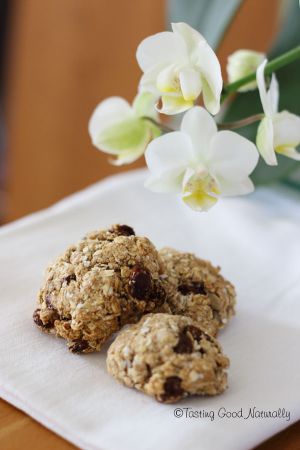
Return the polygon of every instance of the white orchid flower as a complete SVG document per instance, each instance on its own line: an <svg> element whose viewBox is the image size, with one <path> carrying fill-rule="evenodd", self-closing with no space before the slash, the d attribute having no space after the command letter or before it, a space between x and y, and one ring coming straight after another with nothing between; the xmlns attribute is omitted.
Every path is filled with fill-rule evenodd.
<svg viewBox="0 0 300 450"><path fill-rule="evenodd" d="M215 121L205 109L200 107L194 107L185 114L182 121L181 130L164 135L156 139L149 144L145 153L146 162L150 171L150 176L146 182L146 186L155 192L174 192L181 193L183 201L195 211L206 211L215 204L220 196L242 195L252 192L254 188L253 184L248 176L254 169L258 160L258 153L255 145L243 137L231 131L218 131Z"/></svg>
<svg viewBox="0 0 300 450"><path fill-rule="evenodd" d="M231 54L228 58L227 66L228 82L232 83L256 71L258 67L263 61L265 58L265 54L260 52L244 49L240 49ZM245 92L256 89L257 85L256 81L253 81L239 88L237 92Z"/></svg>
<svg viewBox="0 0 300 450"><path fill-rule="evenodd" d="M281 154L293 159L300 161L300 153L296 152L296 148L300 143L300 117L287 111L278 112L279 92L278 83L274 74L272 76L270 87L267 92L264 75L264 72L267 61L266 59L257 69L257 84L263 109L265 116L259 125L257 133L256 142L257 147L261 155L268 165L277 165L277 160L276 153Z"/></svg>
<svg viewBox="0 0 300 450"><path fill-rule="evenodd" d="M119 165L131 163L140 157L144 152L149 142L153 139L161 134L160 129L155 124L150 121L145 119L146 116L157 120L157 113L154 107L156 99L152 93L144 92L136 96L132 106L124 99L120 97L111 97L103 101L98 105L93 113L89 122L89 133L93 143L97 148L107 153L117 157L113 164Z"/></svg>
<svg viewBox="0 0 300 450"><path fill-rule="evenodd" d="M202 91L205 107L213 114L219 113L220 105L220 97L222 89L222 78L220 64L214 52L201 34L185 23L172 23L172 32L162 32L149 37L142 41L137 50L137 62L144 73L140 84L142 89L150 90L158 94L161 98L161 107L157 106L160 112L171 115L179 113L191 108Z"/></svg>

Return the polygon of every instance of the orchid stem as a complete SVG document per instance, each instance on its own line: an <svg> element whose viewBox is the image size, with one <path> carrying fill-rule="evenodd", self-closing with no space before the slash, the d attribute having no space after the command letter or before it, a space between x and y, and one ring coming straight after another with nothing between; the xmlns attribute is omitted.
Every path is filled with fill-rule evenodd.
<svg viewBox="0 0 300 450"><path fill-rule="evenodd" d="M255 115L242 119L238 121L226 123L217 124L218 128L222 130L225 129L234 129L241 128L261 120L264 116L264 114L260 113ZM175 130L171 128L160 122L159 122L152 118L147 116L145 116L141 119L147 120L154 124L156 126L160 128L164 133L168 133L174 131L176 131Z"/></svg>
<svg viewBox="0 0 300 450"><path fill-rule="evenodd" d="M265 115L261 113L251 116L250 116L244 119L242 119L238 121L227 123L217 124L219 129L223 130L224 129L232 129L241 128L245 126L249 125L258 121L262 120L264 116Z"/></svg>
<svg viewBox="0 0 300 450"><path fill-rule="evenodd" d="M300 45L289 51L270 61L265 67L265 72L264 70L265 75L269 75L275 71L299 59L300 59ZM221 100L222 102L226 99L228 95L237 91L241 87L251 82L256 80L256 72L254 72L236 81L225 86L224 87Z"/></svg>
<svg viewBox="0 0 300 450"><path fill-rule="evenodd" d="M149 121L155 125L159 128L160 128L162 132L167 133L174 131L171 127L169 127L166 125L160 122L159 122L152 118L147 116L145 116L141 119Z"/></svg>

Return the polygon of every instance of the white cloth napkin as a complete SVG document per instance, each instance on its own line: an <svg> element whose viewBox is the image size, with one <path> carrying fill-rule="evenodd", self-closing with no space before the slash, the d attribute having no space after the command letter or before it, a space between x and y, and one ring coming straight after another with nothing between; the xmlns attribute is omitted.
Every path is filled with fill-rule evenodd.
<svg viewBox="0 0 300 450"><path fill-rule="evenodd" d="M180 204L177 198L151 193L143 188L144 170L110 178L66 199L53 207L0 229L0 312L0 395L52 430L84 449L116 450L177 449L202 450L249 449L300 418L300 360L299 355L300 329L300 225L299 196L283 189L260 189L251 197L223 200L207 214L196 214ZM69 354L64 341L41 333L32 323L32 313L45 266L68 246L83 236L87 231L108 226L115 222L131 224L139 235L146 235L159 247L166 245L193 252L222 266L223 272L238 288L238 314L220 334L220 340L226 354L230 357L229 388L224 395L208 398L199 397L187 399L176 405L164 405L134 390L123 387L107 374L105 367L106 350L96 354L82 356ZM277 418L246 418L251 407L285 416ZM220 418L217 414L225 411L234 413L243 409L244 418ZM183 418L174 417L174 408L182 408ZM206 414L212 417L185 417L192 413Z"/></svg>

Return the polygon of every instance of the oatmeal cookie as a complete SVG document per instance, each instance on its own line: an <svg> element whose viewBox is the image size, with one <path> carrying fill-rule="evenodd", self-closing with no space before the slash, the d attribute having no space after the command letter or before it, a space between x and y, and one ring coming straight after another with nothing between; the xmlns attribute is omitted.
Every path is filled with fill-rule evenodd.
<svg viewBox="0 0 300 450"><path fill-rule="evenodd" d="M225 370L229 365L229 359L222 354L221 348L217 341L200 328L191 318L183 316L159 313L145 315L138 323L122 330L108 350L107 363L108 372L120 382L130 387L134 387L155 398L160 402L173 403L189 395L215 395L223 392L227 386L227 374Z"/></svg>
<svg viewBox="0 0 300 450"><path fill-rule="evenodd" d="M162 306L161 311L189 316L210 334L216 336L219 329L223 327L235 312L236 293L233 285L221 276L219 267L215 267L209 262L198 258L194 255L190 253L182 253L170 248L164 248L158 252L165 266L164 288L167 294L167 302Z"/></svg>
<svg viewBox="0 0 300 450"><path fill-rule="evenodd" d="M137 322L142 315L154 310L161 306L165 299L165 294L160 277L162 270L160 259L156 250L153 245L147 238L135 236L134 230L126 225L115 225L110 229L93 232L88 234L75 245L68 248L47 270L44 284L38 296L38 306L34 313L34 321L42 330L66 339L69 349L75 353L98 351L108 338L125 324Z"/></svg>

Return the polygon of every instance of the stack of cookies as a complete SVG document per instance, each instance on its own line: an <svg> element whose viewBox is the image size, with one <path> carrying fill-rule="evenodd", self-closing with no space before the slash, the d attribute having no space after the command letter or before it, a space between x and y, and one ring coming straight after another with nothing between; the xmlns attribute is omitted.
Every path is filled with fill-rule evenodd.
<svg viewBox="0 0 300 450"><path fill-rule="evenodd" d="M215 337L220 329L224 326L234 313L236 295L233 285L223 278L219 269L189 253L184 253L168 248L157 251L148 238L136 236L134 230L126 225L114 225L110 229L89 233L75 245L70 247L47 270L44 284L38 295L38 306L33 315L34 322L43 331L64 338L70 351L74 353L85 353L97 351L118 331L117 336L109 348L107 358L107 369L116 379L126 385L140 390L162 402L171 403L189 395L213 395L223 392L227 386L227 370L229 362Z"/></svg>

